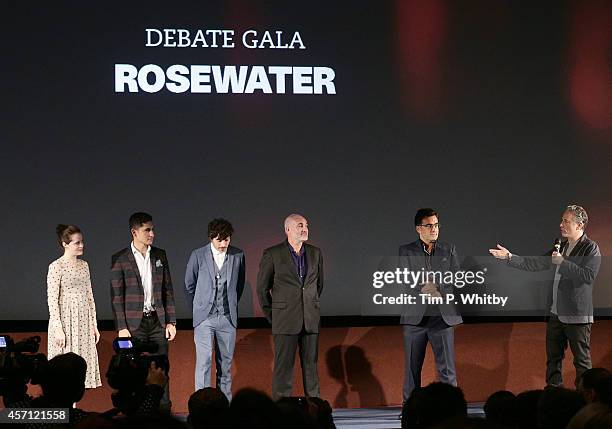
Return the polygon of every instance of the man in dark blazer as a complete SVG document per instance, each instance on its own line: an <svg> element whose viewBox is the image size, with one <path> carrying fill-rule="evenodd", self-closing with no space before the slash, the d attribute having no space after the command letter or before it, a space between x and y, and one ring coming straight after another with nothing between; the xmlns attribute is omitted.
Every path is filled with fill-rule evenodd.
<svg viewBox="0 0 612 429"><path fill-rule="evenodd" d="M157 354L168 355L168 341L172 341L176 334L175 304L169 266L165 251L152 246L154 235L153 219L150 214L139 212L131 216L129 222L132 239L130 246L114 254L111 263L111 291L112 305L118 337L132 337L140 341L156 343L158 347ZM159 407L168 410L172 407L169 398L169 387L166 383L165 392Z"/></svg>
<svg viewBox="0 0 612 429"><path fill-rule="evenodd" d="M547 356L546 381L547 385L559 386L563 384L562 375L562 363L568 343L573 354L576 373L575 383L578 388L582 373L592 367L590 348L590 340L591 328L594 321L592 296L593 286L601 264L601 254L597 243L587 237L585 230L588 220L587 212L583 207L576 205L568 205L563 213L560 225L560 232L563 239L556 244L559 248L553 248L543 256L520 256L513 254L506 248L498 244L496 249L488 250L497 259L506 260L509 266L527 271L552 271L552 288L546 334L546 352Z"/></svg>
<svg viewBox="0 0 612 429"><path fill-rule="evenodd" d="M462 319L453 303L438 304L423 302L422 295L441 298L453 293L453 284L439 282L425 281L410 291L418 296L415 304L407 305L400 319L403 329L405 357L405 373L403 391L403 401L407 400L414 389L421 386L421 373L426 351L426 344L430 341L437 369L439 381L457 386L454 346L454 326L462 323ZM415 229L420 238L416 241L399 247L400 264L412 271L420 271L434 273L457 272L460 267L458 256L454 245L438 241L439 233L438 213L429 207L418 210L415 216Z"/></svg>
<svg viewBox="0 0 612 429"><path fill-rule="evenodd" d="M300 358L305 396L320 397L319 379L317 370L318 352L318 339L320 320L319 300L323 287L323 259L320 249L306 243L308 239L308 225L306 219L298 214L291 214L285 220L284 226L287 240L264 251L260 264L257 282L257 291L261 307L266 317L271 324L274 343L274 370L272 388L273 399L291 396L295 355L298 348Z"/></svg>
<svg viewBox="0 0 612 429"><path fill-rule="evenodd" d="M245 257L243 251L230 245L233 228L230 222L224 219L213 219L208 226L208 236L210 243L193 251L187 265L185 277L185 287L192 309L194 333L196 348L195 391L211 386L212 353L215 348L217 386L231 402L231 367L235 347L238 303L243 291L245 282Z"/></svg>

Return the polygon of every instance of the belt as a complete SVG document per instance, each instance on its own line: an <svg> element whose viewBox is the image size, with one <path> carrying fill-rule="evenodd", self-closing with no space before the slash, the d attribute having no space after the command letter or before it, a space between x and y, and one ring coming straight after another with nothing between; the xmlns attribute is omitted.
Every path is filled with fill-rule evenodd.
<svg viewBox="0 0 612 429"><path fill-rule="evenodd" d="M154 310L150 310L152 311L143 311L143 317L146 318L150 318L155 316L156 315L156 311Z"/></svg>

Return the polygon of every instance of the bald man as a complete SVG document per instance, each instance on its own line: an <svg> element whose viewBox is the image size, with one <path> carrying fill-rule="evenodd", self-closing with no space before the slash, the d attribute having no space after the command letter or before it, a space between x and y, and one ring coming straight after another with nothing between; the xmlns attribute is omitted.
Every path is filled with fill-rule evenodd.
<svg viewBox="0 0 612 429"><path fill-rule="evenodd" d="M298 214L291 214L285 219L284 228L287 239L281 243L265 250L261 259L257 281L257 291L262 310L271 324L274 343L274 368L272 388L273 399L292 396L292 389L295 355L299 347L300 360L305 396L320 397L319 381L317 369L318 351L318 337L320 321L319 298L323 288L323 259L320 249L306 243L308 239L308 224L306 219Z"/></svg>

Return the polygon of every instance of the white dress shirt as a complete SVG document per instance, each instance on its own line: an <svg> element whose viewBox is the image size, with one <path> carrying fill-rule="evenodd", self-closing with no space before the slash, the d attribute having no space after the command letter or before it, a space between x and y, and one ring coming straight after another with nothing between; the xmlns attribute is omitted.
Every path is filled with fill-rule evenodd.
<svg viewBox="0 0 612 429"><path fill-rule="evenodd" d="M152 282L152 267L150 257L150 253L151 247L148 245L145 257L135 246L132 241L131 248L137 264L143 288L144 298L144 302L143 311L146 312L153 311L154 309L153 289Z"/></svg>
<svg viewBox="0 0 612 429"><path fill-rule="evenodd" d="M226 258L227 252L228 251L222 252L218 251L214 246L212 243L210 245L214 261L220 271Z"/></svg>

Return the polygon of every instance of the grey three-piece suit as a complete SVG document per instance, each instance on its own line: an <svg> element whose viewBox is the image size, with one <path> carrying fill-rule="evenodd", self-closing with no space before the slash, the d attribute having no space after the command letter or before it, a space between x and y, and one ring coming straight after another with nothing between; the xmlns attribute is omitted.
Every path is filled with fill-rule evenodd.
<svg viewBox="0 0 612 429"><path fill-rule="evenodd" d="M214 261L211 248L212 243L193 251L188 262L185 277L185 288L193 309L194 340L196 347L195 390L211 386L212 352L215 346L217 387L231 400L231 368L236 339L237 315L237 305L243 291L245 282L245 257L242 250L229 245L223 265L219 269Z"/></svg>

